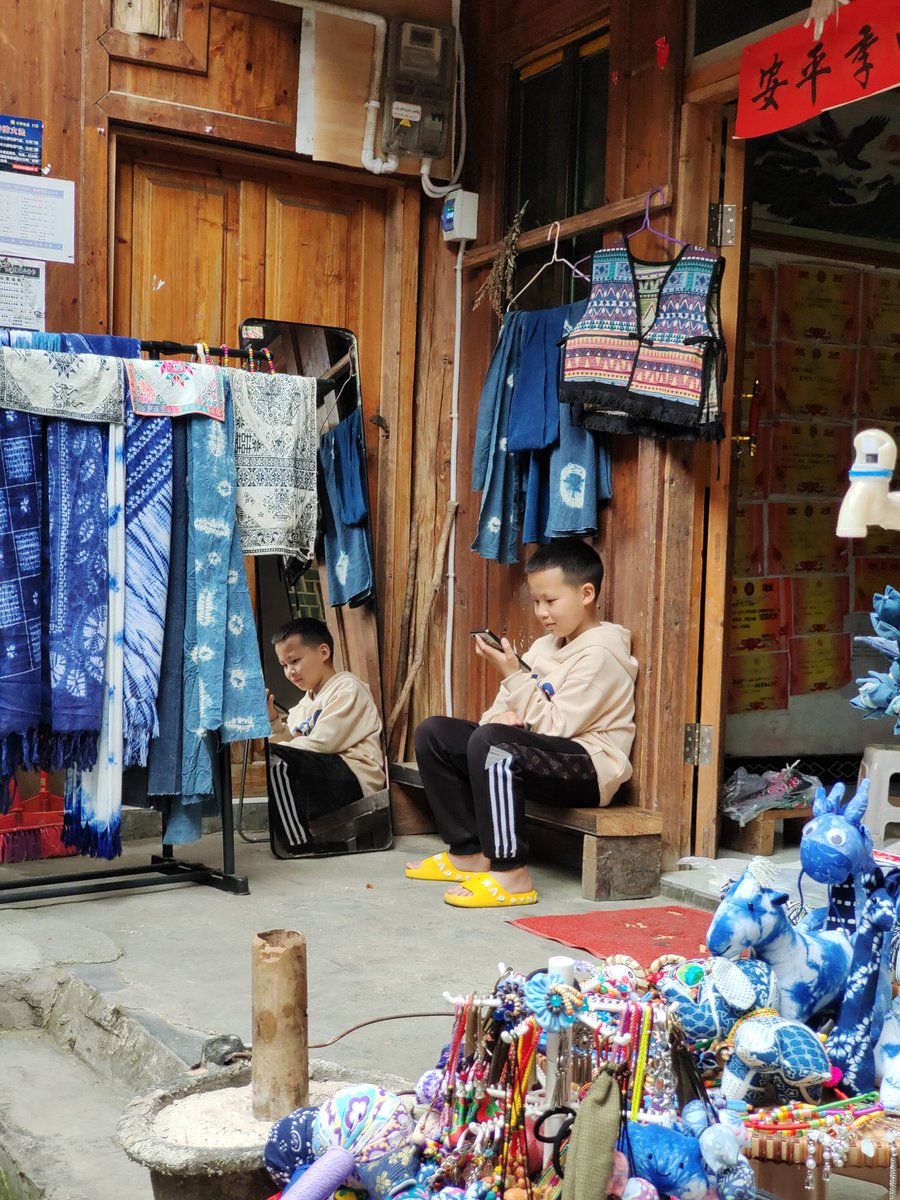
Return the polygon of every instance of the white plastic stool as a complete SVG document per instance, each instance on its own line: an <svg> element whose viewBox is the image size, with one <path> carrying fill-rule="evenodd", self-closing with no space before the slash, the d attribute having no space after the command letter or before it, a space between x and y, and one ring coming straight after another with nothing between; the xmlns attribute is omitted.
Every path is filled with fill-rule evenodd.
<svg viewBox="0 0 900 1200"><path fill-rule="evenodd" d="M894 745L869 745L865 750L860 767L859 782L868 777L870 783L868 801L864 822L868 828L875 844L884 844L886 827L892 823L900 823L900 803L892 803L889 792L892 775L900 774L900 748Z"/></svg>

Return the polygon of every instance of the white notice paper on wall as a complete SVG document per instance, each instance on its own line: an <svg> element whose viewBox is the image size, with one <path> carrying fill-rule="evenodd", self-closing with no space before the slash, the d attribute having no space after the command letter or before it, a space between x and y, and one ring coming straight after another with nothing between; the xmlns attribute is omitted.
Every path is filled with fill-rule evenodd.
<svg viewBox="0 0 900 1200"><path fill-rule="evenodd" d="M10 255L55 262L74 262L74 181L35 176L23 177L0 172L0 255Z"/></svg>
<svg viewBox="0 0 900 1200"><path fill-rule="evenodd" d="M15 328L45 331L45 268L42 262L0 257L0 328Z"/></svg>

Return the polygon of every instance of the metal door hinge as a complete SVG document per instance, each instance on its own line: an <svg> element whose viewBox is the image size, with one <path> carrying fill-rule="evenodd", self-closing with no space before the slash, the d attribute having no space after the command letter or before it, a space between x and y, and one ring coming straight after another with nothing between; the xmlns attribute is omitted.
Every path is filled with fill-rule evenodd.
<svg viewBox="0 0 900 1200"><path fill-rule="evenodd" d="M684 731L684 763L688 765L710 765L712 761L712 742L713 726L696 724L685 724Z"/></svg>
<svg viewBox="0 0 900 1200"><path fill-rule="evenodd" d="M719 205L713 204L709 205L707 240L708 244L723 247L734 246L736 239L737 206L732 204Z"/></svg>

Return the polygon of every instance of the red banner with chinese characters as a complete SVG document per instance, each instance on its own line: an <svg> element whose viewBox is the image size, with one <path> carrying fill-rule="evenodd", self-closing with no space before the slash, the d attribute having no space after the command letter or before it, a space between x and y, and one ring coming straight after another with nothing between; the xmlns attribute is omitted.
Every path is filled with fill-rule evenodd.
<svg viewBox="0 0 900 1200"><path fill-rule="evenodd" d="M745 48L742 55L736 135L745 138L764 136L801 123L822 112L883 92L900 84L900 5L897 0L853 0L834 17L829 17L820 38L815 40L812 30L799 23Z"/></svg>

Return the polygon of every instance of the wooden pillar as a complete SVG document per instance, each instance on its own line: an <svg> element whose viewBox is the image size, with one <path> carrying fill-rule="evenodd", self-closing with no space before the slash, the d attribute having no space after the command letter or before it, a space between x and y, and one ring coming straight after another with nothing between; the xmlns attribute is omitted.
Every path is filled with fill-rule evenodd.
<svg viewBox="0 0 900 1200"><path fill-rule="evenodd" d="M308 1103L309 1092L306 943L303 933L289 930L272 930L255 935L252 946L252 1010L253 1014L252 1063L253 1114L256 1119L273 1121Z"/></svg>

